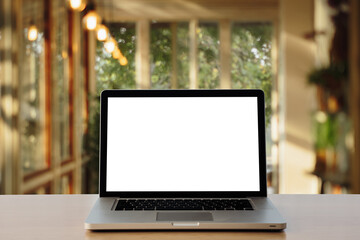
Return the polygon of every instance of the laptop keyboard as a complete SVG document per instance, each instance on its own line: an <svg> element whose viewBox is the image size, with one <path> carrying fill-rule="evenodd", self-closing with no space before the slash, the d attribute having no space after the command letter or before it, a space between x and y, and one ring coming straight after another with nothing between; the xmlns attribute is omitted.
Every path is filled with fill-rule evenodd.
<svg viewBox="0 0 360 240"><path fill-rule="evenodd" d="M248 199L124 199L126 200L120 199L122 200L118 200L115 210L118 211L132 211L155 210L159 211L164 210L227 210L231 211L238 210L253 210L252 206Z"/></svg>

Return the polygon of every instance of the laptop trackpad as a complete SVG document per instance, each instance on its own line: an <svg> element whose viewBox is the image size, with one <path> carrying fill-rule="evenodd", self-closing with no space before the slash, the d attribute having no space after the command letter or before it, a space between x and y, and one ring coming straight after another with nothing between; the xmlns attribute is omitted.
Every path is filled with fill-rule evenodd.
<svg viewBox="0 0 360 240"><path fill-rule="evenodd" d="M213 217L211 213L207 212L159 212L161 213L157 213L157 221L213 221Z"/></svg>

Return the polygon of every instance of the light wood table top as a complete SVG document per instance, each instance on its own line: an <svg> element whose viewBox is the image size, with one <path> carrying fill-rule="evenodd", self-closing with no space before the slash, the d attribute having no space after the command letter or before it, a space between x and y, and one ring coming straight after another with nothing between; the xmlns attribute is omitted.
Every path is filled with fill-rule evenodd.
<svg viewBox="0 0 360 240"><path fill-rule="evenodd" d="M175 240L180 239L195 240L204 239L208 240L217 239L225 240L256 239L360 239L360 195L269 195L272 201L287 221L287 229L282 232L216 231L205 231L201 232L191 231L159 231L92 232L84 229L84 222L98 195L0 195L0 240L17 239L60 239L64 240L73 239L112 239L133 240L137 239L148 240L154 239L159 240Z"/></svg>

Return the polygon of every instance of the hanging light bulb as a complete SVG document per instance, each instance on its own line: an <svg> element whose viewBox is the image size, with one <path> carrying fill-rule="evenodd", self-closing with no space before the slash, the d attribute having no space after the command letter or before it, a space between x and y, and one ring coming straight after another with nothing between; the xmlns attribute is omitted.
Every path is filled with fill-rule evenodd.
<svg viewBox="0 0 360 240"><path fill-rule="evenodd" d="M122 56L119 61L120 65L123 66L127 65L128 63L128 61L126 57Z"/></svg>
<svg viewBox="0 0 360 240"><path fill-rule="evenodd" d="M37 39L38 35L38 31L37 27L33 24L29 27L27 37L29 41L35 41Z"/></svg>
<svg viewBox="0 0 360 240"><path fill-rule="evenodd" d="M106 41L108 38L109 31L107 27L104 25L102 24L101 23L97 29L97 39L100 41Z"/></svg>
<svg viewBox="0 0 360 240"><path fill-rule="evenodd" d="M114 51L116 46L117 46L117 42L112 38L110 37L104 44L105 49L107 52L112 53Z"/></svg>
<svg viewBox="0 0 360 240"><path fill-rule="evenodd" d="M112 54L113 58L116 59L121 59L119 58L123 57L119 48L115 48L115 49Z"/></svg>
<svg viewBox="0 0 360 240"><path fill-rule="evenodd" d="M86 29L91 30L95 30L98 25L100 21L100 17L93 9L86 14L84 18Z"/></svg>
<svg viewBox="0 0 360 240"><path fill-rule="evenodd" d="M86 0L69 0L69 2L70 8L76 11L80 11L84 10L85 6L86 6L85 1Z"/></svg>

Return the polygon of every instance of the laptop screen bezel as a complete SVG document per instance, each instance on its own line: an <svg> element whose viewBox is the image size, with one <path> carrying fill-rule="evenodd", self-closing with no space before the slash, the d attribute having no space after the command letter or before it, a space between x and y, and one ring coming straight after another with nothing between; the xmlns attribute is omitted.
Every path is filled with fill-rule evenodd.
<svg viewBox="0 0 360 240"><path fill-rule="evenodd" d="M227 90L104 90L101 94L100 113L100 149L99 190L100 197L138 198L230 198L253 197L267 197L266 168L265 123L264 94L262 90L254 89L242 90L229 89ZM258 117L258 130L259 164L260 191L234 191L230 192L226 191L206 192L177 192L172 192L168 191L164 192L130 192L108 191L106 190L107 150L107 130L108 116L107 112L108 108L108 97L257 97Z"/></svg>

